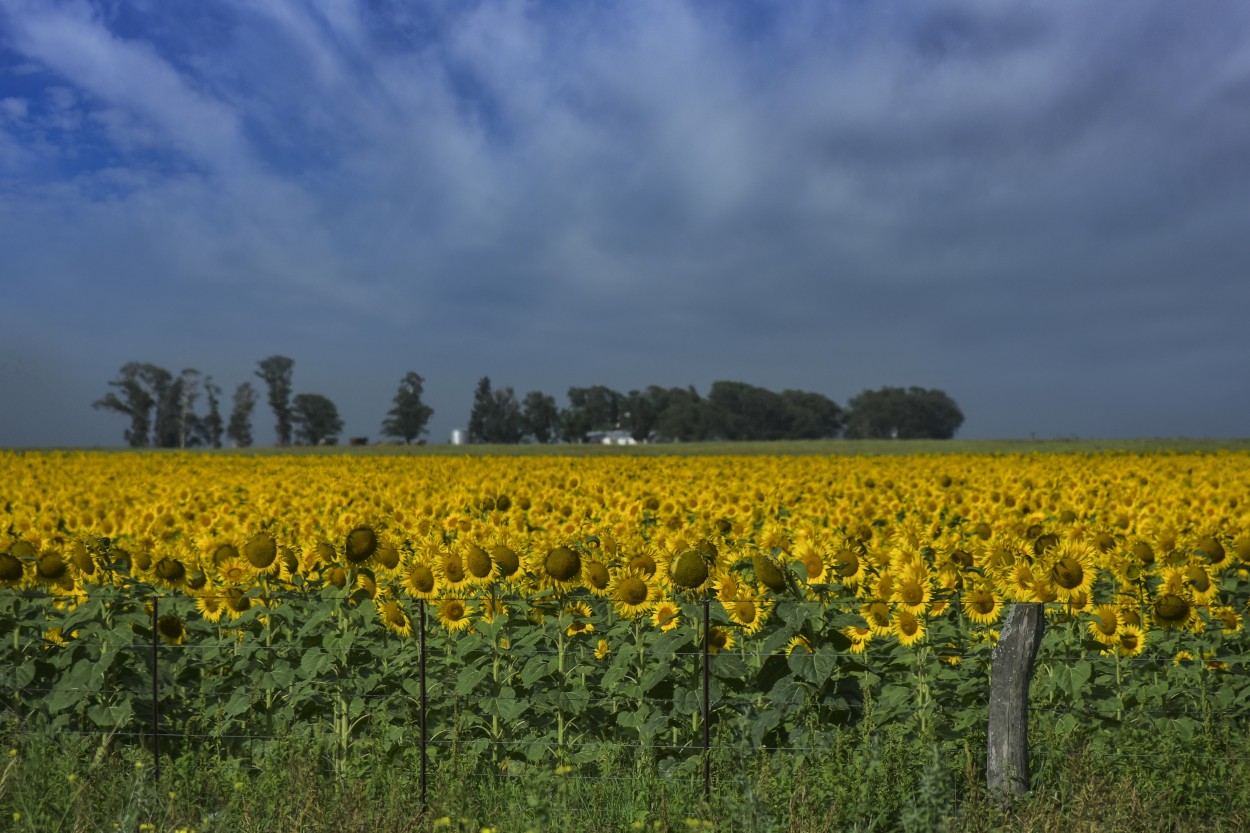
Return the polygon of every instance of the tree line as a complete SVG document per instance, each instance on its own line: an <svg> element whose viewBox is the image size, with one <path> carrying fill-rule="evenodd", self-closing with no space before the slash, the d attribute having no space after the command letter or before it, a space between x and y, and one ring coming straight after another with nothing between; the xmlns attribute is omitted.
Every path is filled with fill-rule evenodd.
<svg viewBox="0 0 1250 833"><path fill-rule="evenodd" d="M588 443L605 437L638 442L694 442L708 440L761 440L845 438L951 438L963 422L963 413L946 393L937 389L887 387L864 391L849 400L845 409L822 394L798 390L773 391L740 381L716 381L704 397L694 388L652 386L623 393L601 385L568 388L568 407L560 408L552 395L532 390L519 399L512 387L493 387L489 377L481 378L475 391L468 421L468 441L478 443ZM169 448L222 447L224 440L239 448L253 445L252 418L261 393L250 379L235 387L228 419L222 415L222 390L211 377L191 368L176 374L151 363L129 362L108 385L113 389L92 404L94 408L122 415L130 421L123 435L128 446ZM293 393L294 359L276 354L258 362L254 375L263 383L279 446L332 444L344 427L334 402L321 393ZM409 443L422 441L434 410L423 401L424 378L410 371L401 380L381 429L383 435ZM207 412L196 410L202 399Z"/></svg>
<svg viewBox="0 0 1250 833"><path fill-rule="evenodd" d="M123 435L128 446L170 448L208 447L221 448L225 439L237 448L253 446L252 419L260 394L250 379L235 387L228 421L221 414L222 389L208 376L195 369L184 369L177 375L152 363L128 362L108 384L113 389L92 404L94 408L126 416L130 422ZM277 446L329 444L336 441L344 426L334 402L321 393L293 393L294 359L276 354L258 362L255 374L264 386L274 419ZM383 433L412 442L422 435L433 410L421 401L424 379L411 371L401 381L394 406L383 425ZM202 394L208 410L202 415L195 410Z"/></svg>
<svg viewBox="0 0 1250 833"><path fill-rule="evenodd" d="M693 442L709 440L763 440L845 438L952 438L965 419L957 404L943 390L891 387L864 391L851 399L844 409L823 394L798 390L773 391L738 381L714 381L706 398L694 388L652 386L623 393L604 386L570 387L567 407L560 409L552 396L535 390L519 398L511 387L494 388L489 377L481 378L475 391L467 432L470 443L587 442L602 437L630 439L636 442Z"/></svg>

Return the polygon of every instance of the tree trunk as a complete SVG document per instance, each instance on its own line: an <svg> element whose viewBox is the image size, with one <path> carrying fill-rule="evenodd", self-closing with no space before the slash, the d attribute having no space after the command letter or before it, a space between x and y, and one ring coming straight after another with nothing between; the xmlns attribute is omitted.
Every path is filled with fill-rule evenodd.
<svg viewBox="0 0 1250 833"><path fill-rule="evenodd" d="M1028 792L1030 780L1027 728L1029 691L1037 652L1044 632L1043 606L1038 603L1014 603L1008 612L992 655L991 679L987 744L987 784L991 792L1001 791L1009 795L1020 795Z"/></svg>

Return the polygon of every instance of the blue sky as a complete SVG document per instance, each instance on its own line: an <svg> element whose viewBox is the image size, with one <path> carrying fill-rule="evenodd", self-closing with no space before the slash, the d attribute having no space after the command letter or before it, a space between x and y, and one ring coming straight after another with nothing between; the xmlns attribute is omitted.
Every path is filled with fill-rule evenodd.
<svg viewBox="0 0 1250 833"><path fill-rule="evenodd" d="M295 358L294 388L334 399L352 435L376 435L401 377L411 369L425 376L433 442L466 423L476 380L563 396L570 385L709 387L718 378L821 392L842 403L865 388L911 384L946 389L968 416L961 437L1246 436L1250 431L1250 5L1238 2L951 2L685 2L400 2L396 0L0 1L0 446L121 444L124 419L90 409L126 361L201 369L229 392L275 352ZM258 442L272 441L271 417L261 404L255 418Z"/></svg>

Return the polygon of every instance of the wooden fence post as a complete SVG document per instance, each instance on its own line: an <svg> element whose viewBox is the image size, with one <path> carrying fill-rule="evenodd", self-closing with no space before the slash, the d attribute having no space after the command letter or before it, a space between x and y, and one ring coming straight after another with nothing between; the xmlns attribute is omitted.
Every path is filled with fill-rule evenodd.
<svg viewBox="0 0 1250 833"><path fill-rule="evenodd" d="M991 792L1001 791L1009 795L1022 795L1028 791L1030 780L1028 740L1027 734L1029 693L1036 655L1044 632L1044 618L1043 605L1039 603L1014 603L1007 614L998 641L992 653L991 678L987 741L987 785Z"/></svg>

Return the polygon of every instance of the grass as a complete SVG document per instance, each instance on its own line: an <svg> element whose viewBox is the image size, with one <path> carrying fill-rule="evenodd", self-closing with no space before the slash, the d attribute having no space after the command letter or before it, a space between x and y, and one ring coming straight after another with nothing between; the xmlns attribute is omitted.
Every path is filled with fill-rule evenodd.
<svg viewBox="0 0 1250 833"><path fill-rule="evenodd" d="M385 767L374 766L339 781L308 750L292 744L248 765L195 752L165 762L159 783L140 748L115 747L98 758L72 740L8 733L0 766L0 828L16 831L201 831L246 831L422 833L438 831L667 831L714 830L726 833L856 831L1100 831L1238 831L1250 826L1250 744L1243 727L1213 728L1198 738L1124 731L1060 737L1041 732L1033 792L1008 804L983 789L983 749L968 744L926 748L903 726L867 738L852 728L831 748L808 756L774 752L743 761L726 751L716 759L713 800L704 804L700 779L664 781L651 769L623 768L619 778L584 779L575 772L503 779L473 759L431 773L428 808L421 808L418 771L412 759Z"/></svg>

